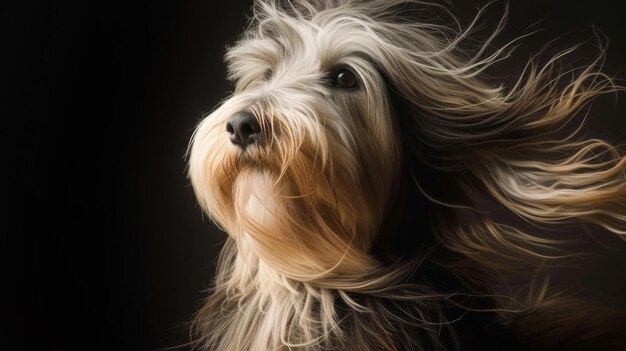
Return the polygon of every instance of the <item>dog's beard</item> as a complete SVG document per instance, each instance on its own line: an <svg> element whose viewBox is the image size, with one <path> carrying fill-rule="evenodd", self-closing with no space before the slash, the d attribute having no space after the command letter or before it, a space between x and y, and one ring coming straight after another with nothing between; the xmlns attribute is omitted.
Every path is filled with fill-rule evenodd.
<svg viewBox="0 0 626 351"><path fill-rule="evenodd" d="M334 199L329 185L314 181L315 174L310 173L296 175L286 174L282 176L270 171L253 167L244 169L237 175L233 188L234 227L228 231L242 239L247 236L253 239L249 248L271 266L285 276L300 280L310 280L320 276L362 274L363 267L372 267L365 253L366 245L359 236L366 238L371 234L358 223L349 223L349 216L342 215L340 205L331 203ZM300 173L292 169L290 173Z"/></svg>

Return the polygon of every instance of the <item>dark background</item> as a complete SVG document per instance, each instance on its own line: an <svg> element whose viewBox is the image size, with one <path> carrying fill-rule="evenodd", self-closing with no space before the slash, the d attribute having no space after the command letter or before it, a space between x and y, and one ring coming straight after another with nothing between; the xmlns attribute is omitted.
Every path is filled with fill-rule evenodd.
<svg viewBox="0 0 626 351"><path fill-rule="evenodd" d="M4 160L2 168L9 178L4 182L5 216L2 232L2 287L4 294L2 316L6 318L0 349L9 350L150 350L179 345L187 341L186 326L211 280L214 257L224 237L201 214L185 175L184 154L194 125L230 91L222 59L227 42L232 44L245 26L245 15L249 13L250 1L168 1L15 1L0 5L2 123ZM521 63L550 40L565 34L553 44L554 50L594 37L589 25L595 24L610 40L606 72L622 78L626 60L626 32L622 29L626 12L618 1L516 1L511 2L509 23L498 44L540 27L546 30L523 40L517 56L501 65L501 72L518 73ZM625 104L601 98L596 106L602 113L590 123L590 134L597 133L613 142L626 140ZM453 1L454 12L466 23L475 14L479 1ZM486 13L486 24L495 24L505 5L499 1ZM610 279L582 282L610 289L620 288ZM593 51L589 45L575 58L587 63Z"/></svg>

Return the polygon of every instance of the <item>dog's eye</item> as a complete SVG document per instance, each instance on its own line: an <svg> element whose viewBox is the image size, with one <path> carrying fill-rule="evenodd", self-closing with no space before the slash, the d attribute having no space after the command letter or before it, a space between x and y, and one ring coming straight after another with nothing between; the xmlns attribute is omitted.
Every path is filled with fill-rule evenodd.
<svg viewBox="0 0 626 351"><path fill-rule="evenodd" d="M271 79L273 75L273 71L272 69L268 69L264 71L263 76L262 75L263 80L267 81Z"/></svg>
<svg viewBox="0 0 626 351"><path fill-rule="evenodd" d="M331 73L330 80L330 86L334 87L346 89L356 88L358 84L358 80L354 73L350 70L346 68L341 68Z"/></svg>

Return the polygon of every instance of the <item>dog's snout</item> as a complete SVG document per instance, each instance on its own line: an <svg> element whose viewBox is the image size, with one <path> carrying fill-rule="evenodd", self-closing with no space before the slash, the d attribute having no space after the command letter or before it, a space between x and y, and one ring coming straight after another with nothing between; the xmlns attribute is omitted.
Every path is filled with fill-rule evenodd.
<svg viewBox="0 0 626 351"><path fill-rule="evenodd" d="M261 133L261 128L255 116L251 113L247 111L240 111L230 116L226 124L226 129L229 134L230 140L232 143L244 149L249 145L256 143L260 137Z"/></svg>

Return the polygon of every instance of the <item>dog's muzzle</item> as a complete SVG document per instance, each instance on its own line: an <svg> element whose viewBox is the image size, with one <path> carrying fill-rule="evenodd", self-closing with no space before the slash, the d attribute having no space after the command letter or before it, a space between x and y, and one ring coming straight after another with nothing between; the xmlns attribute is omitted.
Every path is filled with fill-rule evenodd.
<svg viewBox="0 0 626 351"><path fill-rule="evenodd" d="M251 112L245 111L239 111L230 116L226 124L226 129L229 134L229 140L234 144L245 150L247 146L257 143L261 136L261 128L255 116Z"/></svg>

